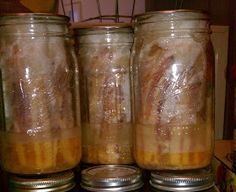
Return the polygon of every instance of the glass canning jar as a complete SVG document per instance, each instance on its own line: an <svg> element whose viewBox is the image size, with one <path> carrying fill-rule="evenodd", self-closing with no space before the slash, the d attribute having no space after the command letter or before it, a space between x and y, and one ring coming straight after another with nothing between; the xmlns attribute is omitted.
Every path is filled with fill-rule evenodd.
<svg viewBox="0 0 236 192"><path fill-rule="evenodd" d="M71 46L71 42L68 30L69 19L65 16L42 14L12 14L0 16L0 101L1 129L0 134L1 166L8 172L20 174L37 174L52 173L62 171L73 168L79 163L81 156L79 104L77 101L79 97L78 88L78 68L75 55Z"/></svg>
<svg viewBox="0 0 236 192"><path fill-rule="evenodd" d="M214 135L214 103L213 99L214 91L214 54L210 38L209 19L207 14L201 11L185 10L175 10L171 11L165 11L151 12L135 17L134 44L132 52L132 73L134 117L135 134L134 139L135 147L134 152L136 161L139 166L146 169L163 170L181 170L202 168L208 166L211 162L213 153Z"/></svg>
<svg viewBox="0 0 236 192"><path fill-rule="evenodd" d="M131 102L129 64L131 47L133 40L133 35L132 28L127 24L115 24L111 25L101 24L91 25L80 26L74 29L74 33L76 37L77 53L80 70L80 82L82 125L82 163L93 164L128 164L133 163L132 148L132 136L131 113Z"/></svg>

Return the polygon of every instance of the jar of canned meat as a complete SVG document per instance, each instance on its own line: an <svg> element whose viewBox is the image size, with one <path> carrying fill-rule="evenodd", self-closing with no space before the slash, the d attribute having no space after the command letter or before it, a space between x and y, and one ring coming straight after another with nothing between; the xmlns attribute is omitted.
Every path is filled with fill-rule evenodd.
<svg viewBox="0 0 236 192"><path fill-rule="evenodd" d="M130 75L129 71L130 67L129 63L131 47L133 42L133 34L131 26L127 24L114 24L110 25L100 24L95 25L83 25L75 27L74 32L76 37L77 53L80 70L81 115L82 127L82 162L88 164L128 164L133 163L132 146L131 104Z"/></svg>
<svg viewBox="0 0 236 192"><path fill-rule="evenodd" d="M135 18L134 47L132 51L132 73L134 117L135 134L134 139L135 147L134 151L137 164L141 167L146 169L161 170L182 170L203 168L210 165L213 153L214 133L214 54L210 38L209 19L208 15L202 11L184 10L174 10L172 11L163 11L151 12L140 15Z"/></svg>
<svg viewBox="0 0 236 192"><path fill-rule="evenodd" d="M1 118L0 143L1 165L5 171L18 174L41 174L59 172L73 168L79 163L81 156L80 123L79 106L78 79L78 69L75 54L72 50L70 37L68 32L69 19L64 16L44 14L12 14L0 16L0 112Z"/></svg>

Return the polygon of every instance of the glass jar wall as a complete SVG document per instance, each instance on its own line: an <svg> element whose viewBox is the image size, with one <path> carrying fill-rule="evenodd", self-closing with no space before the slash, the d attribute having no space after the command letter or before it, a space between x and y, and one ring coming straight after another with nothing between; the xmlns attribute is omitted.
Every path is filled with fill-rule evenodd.
<svg viewBox="0 0 236 192"><path fill-rule="evenodd" d="M81 26L75 29L78 48L77 54L80 65L81 79L81 101L82 123L82 162L92 164L128 164L133 163L132 148L131 104L130 82L129 69L130 51L133 40L132 29L128 24L98 25Z"/></svg>
<svg viewBox="0 0 236 192"><path fill-rule="evenodd" d="M0 136L1 163L2 167L8 172L20 174L40 174L57 172L73 168L79 163L81 156L79 104L76 100L78 99L78 71L75 58L72 51L68 30L69 19L63 16L40 14L17 14L13 15L4 15L0 17L0 49L1 107L1 138Z"/></svg>
<svg viewBox="0 0 236 192"><path fill-rule="evenodd" d="M213 152L214 132L214 103L213 99L214 89L214 56L209 33L209 20L207 14L199 11L183 10L177 10L173 11L166 11L152 12L137 16L135 20L135 36L134 47L132 53L132 66L134 94L133 102L134 108L135 138L135 158L138 165L143 168L157 170L181 170L202 168L208 166L211 162Z"/></svg>

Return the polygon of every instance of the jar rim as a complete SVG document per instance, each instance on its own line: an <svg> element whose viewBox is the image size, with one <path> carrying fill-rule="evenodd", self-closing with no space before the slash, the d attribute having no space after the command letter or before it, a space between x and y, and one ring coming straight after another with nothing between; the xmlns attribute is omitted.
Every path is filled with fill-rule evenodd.
<svg viewBox="0 0 236 192"><path fill-rule="evenodd" d="M24 17L22 16L26 17L39 16L46 16L50 17L54 16L56 17L67 18L69 21L69 17L64 15L58 14L48 13L44 13L38 12L36 13L0 13L0 17L5 17L3 16L10 17L20 16Z"/></svg>
<svg viewBox="0 0 236 192"><path fill-rule="evenodd" d="M209 13L207 11L198 9L175 9L171 10L173 9L167 10L169 9L165 10L151 11L148 11L144 13L141 13L134 16L136 17L148 15L159 14L163 14L163 13L167 14L180 13L185 13L189 12L194 13L198 13L202 14L209 15Z"/></svg>
<svg viewBox="0 0 236 192"><path fill-rule="evenodd" d="M5 13L7 14L4 13L0 14L0 25L13 24L15 24L40 23L42 19L43 23L44 22L46 21L51 22L61 23L69 25L70 18L67 16L58 14L44 13Z"/></svg>
<svg viewBox="0 0 236 192"><path fill-rule="evenodd" d="M174 21L183 19L188 20L209 20L209 15L207 11L202 10L182 9L177 9L175 10L168 10L152 11L136 15L135 16L135 23L146 23L146 20L148 20L153 16L160 16L160 22L161 21ZM183 17L182 15L182 18L180 15L182 14L187 14ZM163 15L165 16L161 18L162 15L163 16ZM177 17L177 15L180 16L180 17ZM193 15L190 15L191 14ZM168 15L170 16L167 16Z"/></svg>
<svg viewBox="0 0 236 192"><path fill-rule="evenodd" d="M128 33L133 34L133 26L128 23L110 23L112 24L104 23L96 23L90 24L86 23L88 24L77 24L75 27L75 25L71 28L73 31L75 35L83 36L84 35L95 35L93 34L99 35L97 34L103 35L119 33Z"/></svg>
<svg viewBox="0 0 236 192"><path fill-rule="evenodd" d="M75 30L78 29L105 29L122 28L131 28L134 26L130 23L75 23L71 25L71 28Z"/></svg>

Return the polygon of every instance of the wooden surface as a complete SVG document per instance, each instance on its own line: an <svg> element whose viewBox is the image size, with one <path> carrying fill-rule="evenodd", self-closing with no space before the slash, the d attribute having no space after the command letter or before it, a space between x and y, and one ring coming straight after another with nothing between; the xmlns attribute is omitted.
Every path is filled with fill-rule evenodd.
<svg viewBox="0 0 236 192"><path fill-rule="evenodd" d="M232 140L216 140L215 143L215 158L216 158L226 165L230 171L232 168L232 156L234 148L234 141Z"/></svg>

